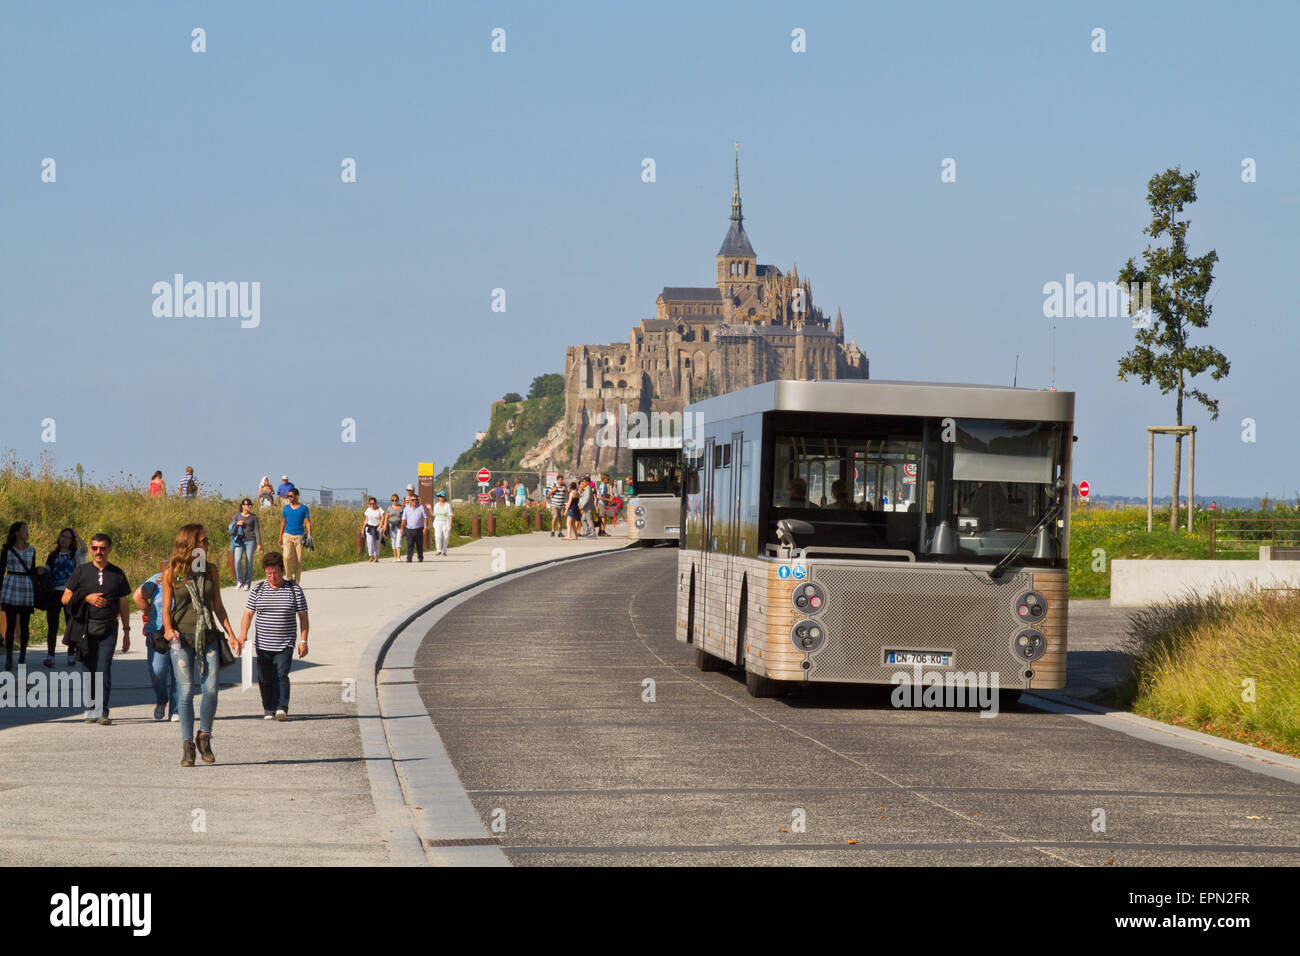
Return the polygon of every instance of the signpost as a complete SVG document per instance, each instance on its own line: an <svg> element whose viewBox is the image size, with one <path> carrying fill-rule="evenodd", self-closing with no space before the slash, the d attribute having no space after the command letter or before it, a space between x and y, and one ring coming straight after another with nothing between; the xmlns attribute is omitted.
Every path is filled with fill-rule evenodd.
<svg viewBox="0 0 1300 956"><path fill-rule="evenodd" d="M1085 501L1089 498L1090 488L1087 481L1080 481L1078 487L1078 491L1081 501Z"/></svg>
<svg viewBox="0 0 1300 956"><path fill-rule="evenodd" d="M480 484L485 485L489 483L491 479L491 472L486 468L481 468L477 474L477 479Z"/></svg>
<svg viewBox="0 0 1300 956"><path fill-rule="evenodd" d="M417 482L419 499L422 505L432 509L434 501L434 462L419 462L417 468ZM423 532L425 548L429 546L429 538L430 530L428 521L426 520Z"/></svg>

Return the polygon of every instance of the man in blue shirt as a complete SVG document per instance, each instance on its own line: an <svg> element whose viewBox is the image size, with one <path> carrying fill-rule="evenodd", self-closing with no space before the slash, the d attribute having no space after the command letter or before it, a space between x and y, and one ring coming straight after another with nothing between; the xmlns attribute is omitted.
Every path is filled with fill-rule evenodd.
<svg viewBox="0 0 1300 956"><path fill-rule="evenodd" d="M294 486L289 480L288 475L283 475L281 483L277 489L277 496L279 503L283 504L287 503L291 491L294 490Z"/></svg>
<svg viewBox="0 0 1300 956"><path fill-rule="evenodd" d="M283 506L280 534L286 581L298 582L302 570L304 554L303 538L311 534L310 510L299 502L299 490L292 487L288 494L289 502Z"/></svg>
<svg viewBox="0 0 1300 956"><path fill-rule="evenodd" d="M412 492L407 498L402 517L403 533L407 546L406 563L411 563L412 553L418 553L419 561L423 563L423 539L429 515L427 507L420 503L417 497Z"/></svg>

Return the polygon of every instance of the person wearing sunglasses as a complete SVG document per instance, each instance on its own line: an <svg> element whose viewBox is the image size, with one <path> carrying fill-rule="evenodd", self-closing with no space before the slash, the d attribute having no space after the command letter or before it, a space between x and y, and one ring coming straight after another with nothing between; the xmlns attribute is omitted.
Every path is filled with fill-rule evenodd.
<svg viewBox="0 0 1300 956"><path fill-rule="evenodd" d="M222 628L233 646L236 638L221 597L218 562L208 560L210 544L204 525L195 523L182 526L177 532L169 565L163 576L162 621L174 671L183 744L181 767L193 767L197 753L205 763L212 764L216 760L211 748L212 727L217 708ZM194 733L194 694L197 687L201 687L200 724L198 732Z"/></svg>
<svg viewBox="0 0 1300 956"><path fill-rule="evenodd" d="M90 541L91 561L77 566L65 585L61 601L73 616L85 606L86 670L94 676L89 685L85 723L113 724L108 712L111 690L111 670L119 623L122 634L122 653L130 651L130 599L132 592L125 571L108 560L112 545L110 537L102 532L93 535Z"/></svg>
<svg viewBox="0 0 1300 956"><path fill-rule="evenodd" d="M227 528L231 539L230 548L237 589L250 590L254 568L255 555L262 551L262 545L260 523L258 516L253 513L253 501L246 497L241 501L239 513L235 515Z"/></svg>

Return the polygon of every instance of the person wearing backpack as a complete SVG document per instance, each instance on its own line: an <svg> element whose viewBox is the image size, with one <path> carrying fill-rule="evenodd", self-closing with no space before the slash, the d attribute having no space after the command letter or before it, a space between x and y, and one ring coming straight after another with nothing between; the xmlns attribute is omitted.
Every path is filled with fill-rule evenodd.
<svg viewBox="0 0 1300 956"><path fill-rule="evenodd" d="M307 656L309 623L305 594L298 583L285 580L282 556L274 551L265 555L262 562L266 579L258 583L249 593L234 651L240 655L248 637L248 629L256 614L255 646L257 657L257 670L265 720L287 721L290 696L289 673L293 656L295 632L300 631L297 650L300 658Z"/></svg>
<svg viewBox="0 0 1300 956"><path fill-rule="evenodd" d="M5 617L5 630L4 635L6 655L5 670L14 669L13 655L15 630L20 640L19 665L24 665L29 638L30 618L36 604L37 576L46 574L46 568L36 566L36 549L28 541L30 531L26 522L19 521L12 523L0 552L0 605Z"/></svg>
<svg viewBox="0 0 1300 956"><path fill-rule="evenodd" d="M143 612L143 631L151 682L155 696L154 720L163 720L165 716L173 722L179 722L178 705L178 695L173 667L171 662L169 645L163 632L162 617L162 576L168 568L168 562L162 561L158 573L146 580L132 595L136 607Z"/></svg>

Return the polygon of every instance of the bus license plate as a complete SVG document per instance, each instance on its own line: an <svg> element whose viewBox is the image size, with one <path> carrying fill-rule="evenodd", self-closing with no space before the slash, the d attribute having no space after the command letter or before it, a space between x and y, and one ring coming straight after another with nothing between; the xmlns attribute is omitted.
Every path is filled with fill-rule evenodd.
<svg viewBox="0 0 1300 956"><path fill-rule="evenodd" d="M679 533L679 529L678 526L664 526L664 533Z"/></svg>
<svg viewBox="0 0 1300 956"><path fill-rule="evenodd" d="M952 658L948 653L936 652L900 651L886 650L886 660L888 664L917 665L928 665L949 666Z"/></svg>

